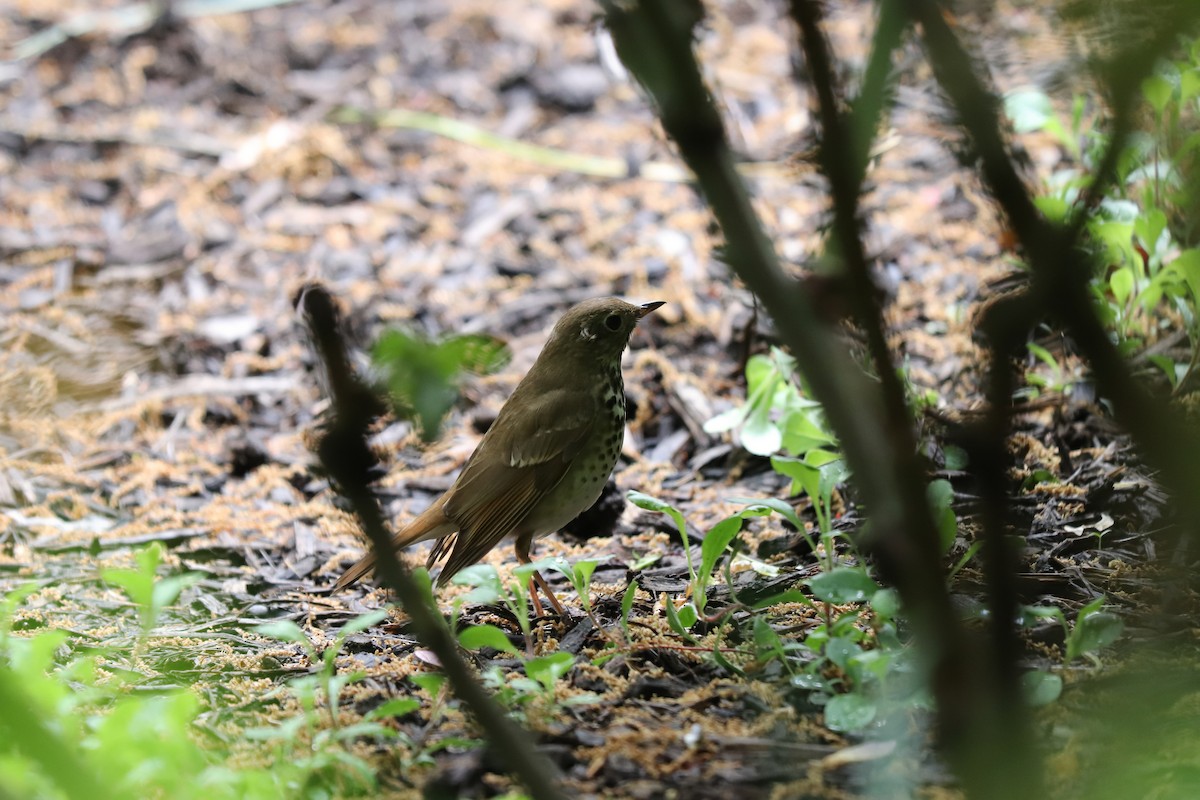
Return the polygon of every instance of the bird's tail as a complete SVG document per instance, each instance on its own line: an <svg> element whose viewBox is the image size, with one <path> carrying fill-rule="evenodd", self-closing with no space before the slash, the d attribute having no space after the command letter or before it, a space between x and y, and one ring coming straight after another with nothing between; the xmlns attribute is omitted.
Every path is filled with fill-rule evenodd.
<svg viewBox="0 0 1200 800"><path fill-rule="evenodd" d="M418 542L446 537L457 529L457 525L444 514L445 495L410 522L407 526L394 535L391 542L392 549L398 551ZM376 556L373 550L349 568L337 581L332 588L332 592L337 592L355 583L375 568Z"/></svg>

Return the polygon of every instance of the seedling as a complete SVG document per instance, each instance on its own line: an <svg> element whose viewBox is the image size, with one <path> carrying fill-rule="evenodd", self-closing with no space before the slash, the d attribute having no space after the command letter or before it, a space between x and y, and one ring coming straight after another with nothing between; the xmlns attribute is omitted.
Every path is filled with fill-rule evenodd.
<svg viewBox="0 0 1200 800"><path fill-rule="evenodd" d="M138 608L139 616L139 633L133 656L135 661L143 650L147 637L158 624L164 609L175 601L183 590L199 581L203 576L198 573L188 573L158 578L157 569L162 560L163 549L160 543L156 542L136 553L137 569L104 569L100 576L107 582L119 587Z"/></svg>

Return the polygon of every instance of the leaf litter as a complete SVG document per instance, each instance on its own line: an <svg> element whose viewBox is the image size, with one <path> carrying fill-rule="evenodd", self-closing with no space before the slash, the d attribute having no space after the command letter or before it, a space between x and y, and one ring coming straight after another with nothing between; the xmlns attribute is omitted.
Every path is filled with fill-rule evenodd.
<svg viewBox="0 0 1200 800"><path fill-rule="evenodd" d="M134 548L162 543L167 573L203 573L164 613L135 667L146 687L188 687L205 700L203 724L227 739L300 712L283 683L317 668L304 649L253 632L265 620L293 620L321 651L347 621L388 601L370 585L330 597L327 588L364 545L309 451L325 402L289 298L304 280L322 279L343 301L352 339L365 350L386 325L433 336L477 332L506 338L514 358L498 375L470 380L439 441L424 447L408 423L394 422L374 442L390 469L377 485L392 519L408 519L444 491L568 304L602 293L668 301L635 338L625 364L631 423L623 460L604 498L566 533L539 541L536 555L599 560L592 598L598 620L615 631L628 581L636 580L626 642L613 653L587 616L536 626L536 651L581 656L552 693L523 696L522 716L578 794L615 797L846 796L857 790L845 763L882 756L823 725L821 714L732 652L747 678L714 662L712 630L687 645L670 627L664 606L684 598L688 572L679 534L665 519L625 504L624 492L637 488L684 511L693 547L745 497L786 497L788 482L703 424L742 399L745 356L770 342L771 328L717 258L719 242L694 191L649 167L676 163L637 90L601 67L607 57L586 2L551 0L511 16L486 2L297 4L168 20L161 26L90 30L0 72L0 351L0 591L33 579L39 585L17 611L16 630L65 629L77 644L134 642L138 629L133 606L97 576L133 564ZM948 146L950 124L926 76L902 84L865 201L868 239L890 302L888 324L915 386L937 392L948 414L971 414L980 376L968 313L1008 269L995 213ZM1011 446L1014 525L1029 526L1022 586L1027 598L1075 610L1102 594L1130 608L1148 583L1163 499L1120 435L1085 401L1070 398L1020 419ZM787 62L792 44L775 8L721 2L699 45L731 127L753 162L757 206L786 259L801 264L819 251L826 201L802 145L813 123ZM342 689L339 724L349 724L394 697L418 697L421 706L392 720L404 743L353 745L376 765L388 796L415 796L429 783L468 797L501 792L508 780L473 742L473 727L453 701L408 679L437 672L407 631L404 613L392 608L385 622L347 639L336 666L365 676ZM741 541L782 576L736 571L738 597L769 596L816 574L800 537L771 518L747 522ZM72 19L71 3L15 4L0 20L0 38L11 57L48 23ZM834 51L861 60L871 4L857 1L830 10ZM499 138L567 154L552 166L447 133L458 120ZM486 648L477 658L498 691L528 692L519 660ZM515 618L501 606L467 606L462 624L494 624L519 641ZM796 635L818 623L811 605L779 606L771 624ZM1009 23L1040 42L1055 41L1050 18L1025 12ZM595 157L624 162L629 176L596 178L570 162ZM1000 57L996 79L1007 87L1030 80L1028 60ZM1046 664L1062 641L1053 628L1033 629L1032 657ZM948 779L935 761L921 760L916 781L936 787ZM969 563L955 585L965 598L980 596L980 577ZM420 126L365 121L397 109L422 116ZM957 494L961 527L954 557L972 541L971 515ZM709 594L716 609L733 599L719 571ZM1004 42L1013 34L1000 14L979 23ZM507 547L484 559L507 575ZM264 758L252 742L241 742L239 759ZM446 606L465 589L449 586L439 596ZM361 122L337 122L341 109L357 111Z"/></svg>

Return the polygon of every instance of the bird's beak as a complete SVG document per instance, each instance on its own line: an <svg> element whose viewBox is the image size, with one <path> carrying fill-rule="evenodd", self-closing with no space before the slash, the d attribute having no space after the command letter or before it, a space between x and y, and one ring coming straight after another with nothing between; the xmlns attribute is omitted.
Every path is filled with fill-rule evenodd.
<svg viewBox="0 0 1200 800"><path fill-rule="evenodd" d="M653 311L665 304L665 301L656 301L641 305L637 313L637 318L640 320Z"/></svg>

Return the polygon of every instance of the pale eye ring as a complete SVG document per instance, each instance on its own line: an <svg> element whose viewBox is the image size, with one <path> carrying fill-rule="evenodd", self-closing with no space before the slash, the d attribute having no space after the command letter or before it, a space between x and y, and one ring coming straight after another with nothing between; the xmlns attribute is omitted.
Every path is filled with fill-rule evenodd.
<svg viewBox="0 0 1200 800"><path fill-rule="evenodd" d="M614 332L620 329L622 320L618 314L610 314L605 318L604 323L607 329Z"/></svg>

